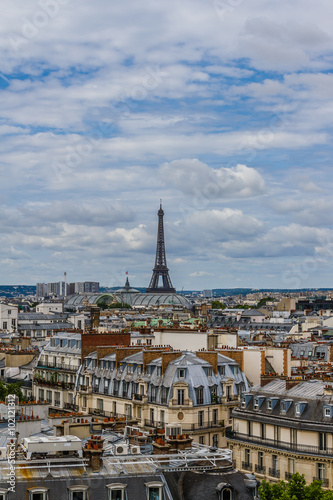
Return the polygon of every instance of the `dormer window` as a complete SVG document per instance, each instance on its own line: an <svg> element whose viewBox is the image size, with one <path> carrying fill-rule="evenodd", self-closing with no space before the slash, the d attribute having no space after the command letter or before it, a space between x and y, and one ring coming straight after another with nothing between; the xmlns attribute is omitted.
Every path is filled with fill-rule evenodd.
<svg viewBox="0 0 333 500"><path fill-rule="evenodd" d="M89 485L85 485L81 484L83 485L76 485L68 487L68 500L89 500L88 493Z"/></svg>
<svg viewBox="0 0 333 500"><path fill-rule="evenodd" d="M181 378L185 378L185 369L179 369L178 372L178 377Z"/></svg>
<svg viewBox="0 0 333 500"><path fill-rule="evenodd" d="M42 487L34 487L36 488L32 488L28 489L29 496L29 500L48 500L48 488Z"/></svg>
<svg viewBox="0 0 333 500"><path fill-rule="evenodd" d="M267 409L270 410L272 409L272 401L271 400L267 400Z"/></svg>
<svg viewBox="0 0 333 500"><path fill-rule="evenodd" d="M254 398L254 405L253 403L254 409L258 409L259 407L259 398Z"/></svg>
<svg viewBox="0 0 333 500"><path fill-rule="evenodd" d="M145 484L147 491L147 500L162 500L162 493L164 485L164 483L162 482L157 481L153 481L151 482L145 483Z"/></svg>
<svg viewBox="0 0 333 500"><path fill-rule="evenodd" d="M219 483L216 488L217 496L218 500L233 500L234 498L233 490L231 486L229 484L225 483Z"/></svg>
<svg viewBox="0 0 333 500"><path fill-rule="evenodd" d="M246 401L245 396L242 396L241 401L241 406L242 408L246 408Z"/></svg>
<svg viewBox="0 0 333 500"><path fill-rule="evenodd" d="M307 402L305 401L295 402L295 416L301 416L304 411L307 405Z"/></svg>
<svg viewBox="0 0 333 500"><path fill-rule="evenodd" d="M330 406L326 406L325 408L324 406L323 412L323 416L326 418L331 418L332 414L332 407Z"/></svg>
<svg viewBox="0 0 333 500"><path fill-rule="evenodd" d="M286 404L283 400L281 403L281 411L284 412L286 411Z"/></svg>
<svg viewBox="0 0 333 500"><path fill-rule="evenodd" d="M126 487L127 485L123 483L113 483L115 484L111 484L107 485L108 493L108 500L126 500Z"/></svg>

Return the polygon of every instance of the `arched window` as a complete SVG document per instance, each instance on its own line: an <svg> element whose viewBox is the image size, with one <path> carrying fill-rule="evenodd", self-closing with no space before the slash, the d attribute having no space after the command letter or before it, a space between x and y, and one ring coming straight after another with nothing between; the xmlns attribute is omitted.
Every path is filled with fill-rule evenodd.
<svg viewBox="0 0 333 500"><path fill-rule="evenodd" d="M216 489L218 500L234 500L234 491L232 487L227 483L219 483L216 488Z"/></svg>

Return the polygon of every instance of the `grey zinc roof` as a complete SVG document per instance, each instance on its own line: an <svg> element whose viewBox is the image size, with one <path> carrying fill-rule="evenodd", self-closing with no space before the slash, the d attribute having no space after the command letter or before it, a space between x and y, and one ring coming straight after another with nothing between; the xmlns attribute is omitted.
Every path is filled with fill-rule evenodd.
<svg viewBox="0 0 333 500"><path fill-rule="evenodd" d="M315 399L319 396L324 395L324 385L322 381L316 380L311 381L305 381L295 386L288 391L288 395L291 397L301 397Z"/></svg>
<svg viewBox="0 0 333 500"><path fill-rule="evenodd" d="M284 380L278 379L274 379L273 381L263 387L259 386L257 386L253 387L253 392L267 393L272 394L276 393L277 394L282 394L286 392L286 381Z"/></svg>

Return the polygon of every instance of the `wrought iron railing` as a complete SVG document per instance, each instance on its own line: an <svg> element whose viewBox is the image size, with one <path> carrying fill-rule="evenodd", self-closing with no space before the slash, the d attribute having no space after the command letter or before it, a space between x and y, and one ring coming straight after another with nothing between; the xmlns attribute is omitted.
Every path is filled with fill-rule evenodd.
<svg viewBox="0 0 333 500"><path fill-rule="evenodd" d="M277 478L281 477L280 476L280 470L279 470L275 468L269 468L269 476Z"/></svg>
<svg viewBox="0 0 333 500"><path fill-rule="evenodd" d="M242 469L247 470L248 470L252 471L253 469L252 463L248 462L246 462L242 461Z"/></svg>
<svg viewBox="0 0 333 500"><path fill-rule="evenodd" d="M318 477L313 477L313 481L321 481L324 488L328 488L329 486L329 482L328 478L321 478L317 476Z"/></svg>
<svg viewBox="0 0 333 500"><path fill-rule="evenodd" d="M226 437L233 440L238 440L244 442L267 446L268 447L290 451L318 455L333 455L333 448L328 448L324 451L318 446L298 444L271 439L266 438L262 438L258 436L250 436L247 434L226 430Z"/></svg>

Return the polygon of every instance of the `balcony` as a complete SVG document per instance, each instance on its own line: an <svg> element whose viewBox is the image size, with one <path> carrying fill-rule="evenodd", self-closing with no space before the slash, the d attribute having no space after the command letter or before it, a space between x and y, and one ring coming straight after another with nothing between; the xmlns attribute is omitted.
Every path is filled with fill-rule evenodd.
<svg viewBox="0 0 333 500"><path fill-rule="evenodd" d="M256 464L255 467L255 472L262 474L265 474L266 472L266 467L261 465Z"/></svg>
<svg viewBox="0 0 333 500"><path fill-rule="evenodd" d="M80 411L79 410L79 406L71 403L64 403L64 409L70 410L76 412Z"/></svg>
<svg viewBox="0 0 333 500"><path fill-rule="evenodd" d="M75 384L73 383L64 382L47 380L44 379L34 378L34 384L38 386L43 386L55 388L68 390L72 390L75 388Z"/></svg>
<svg viewBox="0 0 333 500"><path fill-rule="evenodd" d="M286 442L279 441L271 439L263 438L256 436L249 436L251 435L226 430L226 437L231 440L260 445L280 450L284 450L298 453L303 454L319 455L323 456L332 455L333 453L333 448L328 448L325 450L321 450L319 446L303 445Z"/></svg>
<svg viewBox="0 0 333 500"><path fill-rule="evenodd" d="M321 481L324 488L328 488L329 486L329 482L328 478L313 477L313 481Z"/></svg>
<svg viewBox="0 0 333 500"><path fill-rule="evenodd" d="M134 418L132 417L124 414L112 412L96 408L88 408L88 413L92 415L96 415L107 418L116 418L126 420L128 421ZM136 420L137 422L137 419L133 419Z"/></svg>
<svg viewBox="0 0 333 500"><path fill-rule="evenodd" d="M37 365L38 368L48 368L52 369L68 371L72 371L76 372L79 368L79 366L75 366L71 364L59 363L50 362L46 361L42 361L40 360Z"/></svg>
<svg viewBox="0 0 333 500"><path fill-rule="evenodd" d="M54 406L55 405L56 406L60 406L60 400L55 400Z"/></svg>
<svg viewBox="0 0 333 500"><path fill-rule="evenodd" d="M285 472L285 479L286 481L290 480L292 476L294 473L289 472Z"/></svg>
<svg viewBox="0 0 333 500"><path fill-rule="evenodd" d="M274 468L269 468L269 476L277 478L280 478L280 471L278 469Z"/></svg>
<svg viewBox="0 0 333 500"><path fill-rule="evenodd" d="M253 466L252 463L247 462L243 462L242 460L242 469L245 470L251 471L253 470Z"/></svg>
<svg viewBox="0 0 333 500"><path fill-rule="evenodd" d="M79 391L82 393L90 393L92 390L90 386L84 385L80 385L79 387Z"/></svg>
<svg viewBox="0 0 333 500"><path fill-rule="evenodd" d="M146 395L140 394L134 393L136 394L132 394L132 402L135 404L146 404L148 401L148 396Z"/></svg>
<svg viewBox="0 0 333 500"><path fill-rule="evenodd" d="M147 427L160 428L164 428L165 426L165 422L155 420L145 419L144 422L144 426Z"/></svg>

